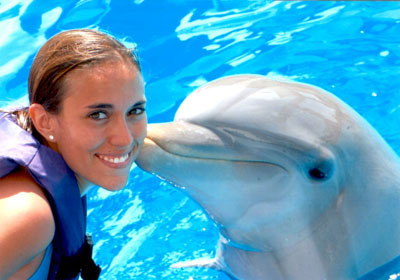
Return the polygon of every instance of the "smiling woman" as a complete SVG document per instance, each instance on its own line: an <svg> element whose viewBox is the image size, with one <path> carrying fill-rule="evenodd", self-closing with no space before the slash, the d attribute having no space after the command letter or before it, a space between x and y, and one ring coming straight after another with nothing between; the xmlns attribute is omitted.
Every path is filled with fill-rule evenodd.
<svg viewBox="0 0 400 280"><path fill-rule="evenodd" d="M82 279L96 279L101 271L91 258L91 237L85 236L86 208L85 193L96 184L110 191L122 189L126 184L131 166L139 152L146 134L147 121L145 106L144 84L136 54L108 35L94 30L71 30L60 33L49 40L38 53L32 66L29 78L29 108L0 113L0 129L2 135L0 157L0 279L75 279L81 274Z"/></svg>
<svg viewBox="0 0 400 280"><path fill-rule="evenodd" d="M116 190L125 186L133 159L137 158L138 150L145 136L146 128L146 120L144 112L144 89L142 77L138 71L125 63L111 61L99 65L90 71L86 69L76 69L67 76L65 83L65 97L62 110L56 115L50 115L50 125L46 124L44 134L53 135L56 141L49 141L50 147L59 152L70 167L77 175L81 193L85 193L92 184L99 185L109 190ZM32 115L37 114L35 106L31 106ZM39 108L39 114L45 112ZM72 144L75 149L70 149Z"/></svg>

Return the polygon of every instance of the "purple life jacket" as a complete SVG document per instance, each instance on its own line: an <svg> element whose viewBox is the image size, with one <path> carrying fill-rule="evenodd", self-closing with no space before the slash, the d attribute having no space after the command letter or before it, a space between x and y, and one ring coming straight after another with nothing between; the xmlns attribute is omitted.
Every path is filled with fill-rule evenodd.
<svg viewBox="0 0 400 280"><path fill-rule="evenodd" d="M53 241L53 252L48 279L77 279L80 272L83 279L97 279L100 273L100 268L96 266L91 257L92 249L92 244L89 236L85 236L86 228L86 197L81 198L80 191L73 171L68 167L60 154L41 144L29 133L16 124L11 116L0 113L0 178L5 176L20 166L26 167L33 178L43 189L51 207L56 227L55 235Z"/></svg>

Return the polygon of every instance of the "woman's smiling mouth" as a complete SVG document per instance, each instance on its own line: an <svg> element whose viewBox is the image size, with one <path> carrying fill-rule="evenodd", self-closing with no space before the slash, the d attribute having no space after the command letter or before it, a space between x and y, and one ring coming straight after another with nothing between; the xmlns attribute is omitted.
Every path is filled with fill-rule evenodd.
<svg viewBox="0 0 400 280"><path fill-rule="evenodd" d="M127 166L130 162L130 157L132 153L133 152L129 152L129 153L119 156L108 155L104 155L96 154L97 157L104 163L108 166L114 168L123 168Z"/></svg>

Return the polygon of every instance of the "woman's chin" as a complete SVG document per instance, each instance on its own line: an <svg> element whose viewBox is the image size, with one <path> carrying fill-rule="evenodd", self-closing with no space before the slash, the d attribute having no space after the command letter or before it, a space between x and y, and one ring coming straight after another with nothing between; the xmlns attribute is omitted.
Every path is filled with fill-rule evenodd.
<svg viewBox="0 0 400 280"><path fill-rule="evenodd" d="M106 184L100 185L99 186L109 191L118 191L122 189L127 185L128 179L126 178L127 179L119 180L114 182L110 182Z"/></svg>
<svg viewBox="0 0 400 280"><path fill-rule="evenodd" d="M98 176L91 178L85 178L81 176L76 176L81 193L81 195L85 195L93 186L98 186L106 190L111 191L118 191L122 189L127 185L128 181L129 175L122 175L118 176Z"/></svg>

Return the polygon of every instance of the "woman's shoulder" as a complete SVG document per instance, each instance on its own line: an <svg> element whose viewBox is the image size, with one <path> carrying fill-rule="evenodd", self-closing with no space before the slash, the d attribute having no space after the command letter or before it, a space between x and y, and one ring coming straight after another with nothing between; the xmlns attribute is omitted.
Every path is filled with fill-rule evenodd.
<svg viewBox="0 0 400 280"><path fill-rule="evenodd" d="M55 232L55 224L50 206L43 191L33 179L26 170L20 169L0 179L0 272L0 276L4 276L2 272L7 271L10 276L20 268L29 263L42 252L43 252L52 240Z"/></svg>
<svg viewBox="0 0 400 280"><path fill-rule="evenodd" d="M18 215L22 213L26 214L30 216L30 213L48 218L48 215L52 220L52 214L51 209L45 194L41 187L38 185L28 172L28 171L22 168L18 168L17 170L0 179L0 206L6 208L0 208L3 210L10 208L15 211L12 213L7 213L7 215Z"/></svg>

